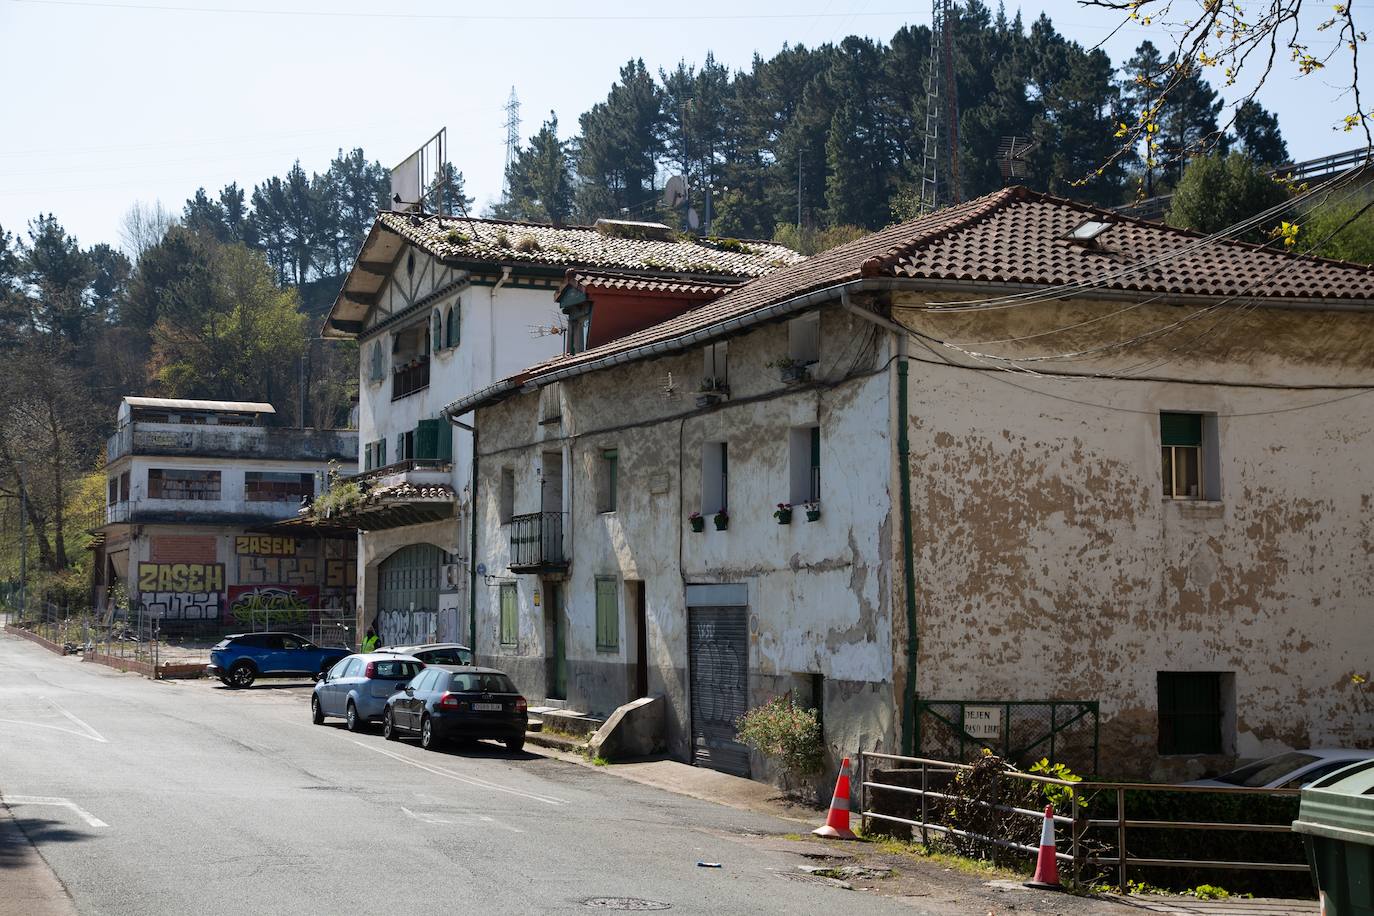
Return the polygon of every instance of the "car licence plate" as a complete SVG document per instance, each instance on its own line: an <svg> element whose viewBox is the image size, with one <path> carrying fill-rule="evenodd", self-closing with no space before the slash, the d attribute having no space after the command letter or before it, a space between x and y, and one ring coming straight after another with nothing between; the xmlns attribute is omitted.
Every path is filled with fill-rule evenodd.
<svg viewBox="0 0 1374 916"><path fill-rule="evenodd" d="M503 705L499 703L486 703L476 702L472 704L473 711L500 711L503 709Z"/></svg>

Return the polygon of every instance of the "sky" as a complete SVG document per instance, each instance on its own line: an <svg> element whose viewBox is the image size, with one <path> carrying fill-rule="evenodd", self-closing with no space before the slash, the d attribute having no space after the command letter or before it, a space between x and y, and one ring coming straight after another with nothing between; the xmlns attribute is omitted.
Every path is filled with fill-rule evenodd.
<svg viewBox="0 0 1374 916"><path fill-rule="evenodd" d="M446 127L451 159L464 174L478 213L499 195L505 154L504 107L513 87L521 100L522 137L531 136L554 110L564 137L575 133L578 115L602 98L628 58L642 57L651 71L701 61L709 51L731 68L747 68L756 51L767 58L789 43L812 46L856 33L885 41L903 24L929 24L930 5L906 0L698 0L688 6L623 2L524 0L516 6L435 0L245 0L0 0L0 228L17 233L38 213L52 212L86 246L103 241L119 245L121 220L133 203L159 201L175 212L201 186L213 191L234 180L246 188L287 170L297 158L307 172L324 170L337 151L361 146L370 158L393 167L441 127ZM1299 160L1356 147L1357 137L1331 129L1347 109L1338 96L1339 71L1299 80L1283 65L1258 98L1277 114L1291 153ZM1146 36L1163 47L1169 35L1157 27L1133 26L1110 38L1118 15L1067 0L1028 0L1019 7L1027 23L1045 11L1062 33L1088 46L1100 41L1119 65ZM1374 0L1355 0L1356 11L1374 12Z"/></svg>

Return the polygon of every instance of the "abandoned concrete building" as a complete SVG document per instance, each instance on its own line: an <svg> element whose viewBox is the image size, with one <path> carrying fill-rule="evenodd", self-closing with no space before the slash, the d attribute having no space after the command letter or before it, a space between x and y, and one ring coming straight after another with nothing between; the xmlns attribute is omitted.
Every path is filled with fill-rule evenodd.
<svg viewBox="0 0 1374 916"><path fill-rule="evenodd" d="M446 413L475 426L476 649L483 662L508 670L528 695L602 716L638 696L666 698L666 744L673 756L742 774L764 769L735 739L735 717L781 691L819 709L835 757L864 748L967 756L983 745L1021 759L1056 754L1082 771L1173 780L1291 747L1370 744L1374 722L1371 540L1374 522L1374 269L1190 234L1015 187L876 233L753 281L713 302L621 337L565 352L449 404ZM581 316L597 327L596 302Z"/></svg>

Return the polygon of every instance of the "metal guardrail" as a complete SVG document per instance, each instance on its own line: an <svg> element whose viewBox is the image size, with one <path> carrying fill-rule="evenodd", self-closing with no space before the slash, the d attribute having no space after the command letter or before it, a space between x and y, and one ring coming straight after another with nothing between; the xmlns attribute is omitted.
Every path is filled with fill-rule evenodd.
<svg viewBox="0 0 1374 916"><path fill-rule="evenodd" d="M1074 816L1054 815L1055 825L1066 825L1070 832L1070 853L1055 852L1058 860L1070 864L1072 879L1077 885L1086 867L1113 868L1117 874L1117 887L1124 893L1127 889L1127 869L1140 867L1212 868L1222 870L1252 870L1308 872L1307 864L1135 857L1127 852L1128 833L1133 830L1211 830L1257 833L1292 833L1289 824L1269 824L1133 819L1126 815L1126 792L1152 792L1241 795L1271 797L1297 797L1300 789L1260 789L1183 786L1125 782L1074 782L1008 770L1002 775L1031 784L1052 786L1065 790ZM929 799L970 803L1042 822L1044 811L954 796L930 788L930 775L972 771L972 766L945 761L864 751L858 755L858 817L904 825L919 830L923 845L929 842L930 832L961 837L993 846L1036 855L1040 848L959 829L932 820ZM920 818L915 820L872 810L870 789L920 798ZM872 761L889 761L920 769L920 788L870 781ZM1115 818L1091 818L1084 815L1083 799L1104 791L1115 793L1116 814ZM1111 829L1117 855L1101 855L1088 850L1084 841L1089 831Z"/></svg>

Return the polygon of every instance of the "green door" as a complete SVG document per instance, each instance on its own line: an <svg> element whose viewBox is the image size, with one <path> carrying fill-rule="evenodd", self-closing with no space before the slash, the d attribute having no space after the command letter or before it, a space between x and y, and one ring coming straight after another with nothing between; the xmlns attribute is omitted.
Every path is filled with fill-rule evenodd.
<svg viewBox="0 0 1374 916"><path fill-rule="evenodd" d="M435 641L436 635L442 550L433 544L416 544L403 547L380 564L378 578L378 597L376 626L382 645L412 645Z"/></svg>
<svg viewBox="0 0 1374 916"><path fill-rule="evenodd" d="M561 583L549 582L546 589L548 595L547 612L549 619L549 627L551 654L549 661L549 676L548 697L552 699L566 699L567 693L566 683L567 679L565 611Z"/></svg>

